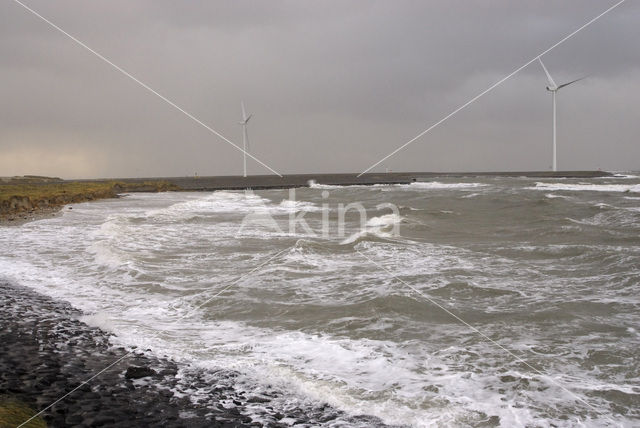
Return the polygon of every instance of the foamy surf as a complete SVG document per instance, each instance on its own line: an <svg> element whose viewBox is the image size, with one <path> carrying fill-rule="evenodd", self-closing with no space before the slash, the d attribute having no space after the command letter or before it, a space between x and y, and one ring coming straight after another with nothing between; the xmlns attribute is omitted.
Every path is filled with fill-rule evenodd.
<svg viewBox="0 0 640 428"><path fill-rule="evenodd" d="M325 197L316 189L296 189L296 202L290 201L288 191L191 193L135 194L123 199L76 205L61 216L3 230L2 239L10 243L0 255L2 276L74 305L85 312L84 322L114 333L113 343L170 357L181 365L179 393L197 399L207 396L207 387L194 385L192 375L234 370L233 389L258 393L270 386L280 392L271 398L261 398L246 408L258 422L269 405L293 425L298 419L309 426L372 426L383 424L406 426L632 426L640 417L633 388L635 350L640 346L634 290L640 280L636 266L640 257L638 201L623 191L531 192L539 187L529 179L478 179L473 183L422 184L346 188ZM358 215L347 216L343 237L286 231L290 216L303 216L316 231L323 218L323 204L329 204L330 231L337 230L337 205L359 202L368 214L363 228ZM536 373L432 303L431 298L544 373ZM239 233L245 215L257 212L272 217L283 231L250 223ZM380 208L385 202L401 206L401 216ZM612 186L605 180L595 181L571 186ZM307 419L286 413L292 408L303 409ZM355 415L379 419L355 422ZM623 186L638 186L630 178Z"/></svg>
<svg viewBox="0 0 640 428"><path fill-rule="evenodd" d="M448 190L455 191L467 191L478 190L484 188L489 187L489 184L485 183L466 182L458 183L447 183L435 181L431 182L415 182L407 184L394 184L381 189L386 192L391 192L399 190L412 191L427 191L431 190L436 191L444 191Z"/></svg>
<svg viewBox="0 0 640 428"><path fill-rule="evenodd" d="M394 213L371 218L367 221L365 227L359 231L354 233L339 243L343 245L353 244L372 237L383 239L392 238L399 235L399 226L402 221L402 217L399 215Z"/></svg>
<svg viewBox="0 0 640 428"><path fill-rule="evenodd" d="M534 187L527 187L527 189L532 190L555 191L572 191L576 192L581 191L604 192L625 192L640 193L640 185L636 184L632 185L618 184L580 184L558 183L553 183L537 182Z"/></svg>
<svg viewBox="0 0 640 428"><path fill-rule="evenodd" d="M444 189L473 189L482 187L486 187L489 185L485 183L444 183L435 181L433 182L415 182L408 185L409 188L416 189L433 189L437 190Z"/></svg>
<svg viewBox="0 0 640 428"><path fill-rule="evenodd" d="M313 189L328 190L352 189L355 188L375 188L387 186L383 184L376 184L368 185L364 184L360 185L338 185L322 184L318 183L314 180L309 180L307 184L309 188Z"/></svg>

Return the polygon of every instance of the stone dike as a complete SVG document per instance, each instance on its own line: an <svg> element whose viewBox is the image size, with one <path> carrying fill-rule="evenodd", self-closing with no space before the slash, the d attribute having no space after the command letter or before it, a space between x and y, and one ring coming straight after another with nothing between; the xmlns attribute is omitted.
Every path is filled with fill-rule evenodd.
<svg viewBox="0 0 640 428"><path fill-rule="evenodd" d="M350 417L326 404L318 403L304 409L290 405L279 388L269 385L247 389L239 380L241 373L224 369L201 369L154 356L146 350L121 347L112 343L112 335L82 322L83 313L62 302L57 301L26 288L0 280L0 401L0 427L17 427L32 418L24 427L196 427L262 427L285 428L293 425L303 427L322 426L385 427L377 418L365 416Z"/></svg>

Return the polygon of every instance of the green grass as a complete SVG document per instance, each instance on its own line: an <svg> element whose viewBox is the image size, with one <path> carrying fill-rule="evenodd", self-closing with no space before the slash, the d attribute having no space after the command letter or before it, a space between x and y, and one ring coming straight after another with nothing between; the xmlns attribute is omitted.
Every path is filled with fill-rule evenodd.
<svg viewBox="0 0 640 428"><path fill-rule="evenodd" d="M0 428L14 428L23 423L37 413L35 411L25 404L15 399L7 397L0 397ZM28 423L23 426L26 428L46 428L47 426L43 419L39 417L36 417Z"/></svg>
<svg viewBox="0 0 640 428"><path fill-rule="evenodd" d="M118 181L78 181L76 182L64 182L16 183L0 184L0 214L8 215L21 209L11 208L11 200L15 198L28 198L34 208L46 206L50 207L59 206L69 203L76 203L98 199L114 197L119 193L140 191L149 192L180 190L177 186L165 181L126 182Z"/></svg>
<svg viewBox="0 0 640 428"><path fill-rule="evenodd" d="M111 192L116 182L69 182L67 183L54 183L32 184L14 184L0 185L0 203L4 200L8 200L15 196L27 197L34 201L45 199L51 199L57 196L68 195L92 194L96 193Z"/></svg>

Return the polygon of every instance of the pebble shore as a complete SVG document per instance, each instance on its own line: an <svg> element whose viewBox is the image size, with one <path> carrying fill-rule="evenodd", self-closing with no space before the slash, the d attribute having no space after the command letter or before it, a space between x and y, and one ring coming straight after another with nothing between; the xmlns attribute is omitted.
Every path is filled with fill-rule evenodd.
<svg viewBox="0 0 640 428"><path fill-rule="evenodd" d="M268 386L252 391L239 390L235 379L241 374L226 370L203 372L192 368L182 367L169 360L157 358L144 351L126 349L112 345L108 334L99 329L90 327L79 320L82 313L67 304L56 301L26 288L0 281L0 396L24 403L36 412L46 409L40 416L48 426L163 427L234 427L257 426L281 427L290 426L383 426L379 420L365 416L349 417L325 404L319 403L304 409L272 405L283 394ZM49 408L51 404L109 365L126 355L124 359Z"/></svg>
<svg viewBox="0 0 640 428"><path fill-rule="evenodd" d="M0 227L7 226L19 226L28 222L57 216L64 207L48 207L46 208L40 208L21 213L5 214L0 214Z"/></svg>

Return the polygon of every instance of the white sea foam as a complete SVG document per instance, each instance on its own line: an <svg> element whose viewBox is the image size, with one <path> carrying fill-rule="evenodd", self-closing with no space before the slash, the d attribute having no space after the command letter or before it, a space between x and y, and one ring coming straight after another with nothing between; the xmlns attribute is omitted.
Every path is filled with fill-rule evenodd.
<svg viewBox="0 0 640 428"><path fill-rule="evenodd" d="M583 183L579 184L559 183L553 183L537 182L534 187L527 187L526 189L532 190L555 191L583 191L606 192L627 192L640 193L640 185L608 184L587 184Z"/></svg>
<svg viewBox="0 0 640 428"><path fill-rule="evenodd" d="M603 203L596 203L594 206L598 208L605 209L616 209L618 208L614 206L609 204Z"/></svg>
<svg viewBox="0 0 640 428"><path fill-rule="evenodd" d="M270 200L256 195L252 192L217 191L209 194L207 196L176 203L166 207L151 210L146 213L147 216L152 217L180 220L198 215L209 215L217 213L230 213L247 212L264 209L270 204Z"/></svg>
<svg viewBox="0 0 640 428"><path fill-rule="evenodd" d="M626 226L632 230L640 227L640 218L633 209L622 209L612 210L613 207L609 206L606 212L599 213L589 218L577 219L567 218L572 222L577 224L593 226L601 226L606 228L615 227L621 228Z"/></svg>
<svg viewBox="0 0 640 428"><path fill-rule="evenodd" d="M365 229L354 233L340 242L341 245L346 245L355 243L359 242L364 239L371 237L382 238L382 239L391 238L393 235L390 233L378 230L369 229Z"/></svg>
<svg viewBox="0 0 640 428"><path fill-rule="evenodd" d="M474 198L482 195L482 193L479 193L476 192L468 194L462 196L462 198Z"/></svg>
<svg viewBox="0 0 640 428"><path fill-rule="evenodd" d="M399 189L412 190L462 190L486 187L488 187L488 184L480 183L444 183L435 181L431 182L414 182L407 184L383 184L361 185L334 185L318 184L313 179L308 182L310 188L317 189L324 189L328 190L337 189L347 189L358 188L382 190L382 191L387 192L394 191Z"/></svg>
<svg viewBox="0 0 640 428"><path fill-rule="evenodd" d="M281 203L276 208L285 212L292 212L305 211L310 212L323 210L318 206L311 202L305 201L299 201L286 199L281 201Z"/></svg>
<svg viewBox="0 0 640 428"><path fill-rule="evenodd" d="M368 237L374 237L386 239L394 237L399 230L399 226L403 219L397 214L393 213L371 218L367 220L365 228L359 231L354 233L345 239L341 241L340 245L352 244Z"/></svg>
<svg viewBox="0 0 640 428"><path fill-rule="evenodd" d="M98 312L90 314L86 314L80 317L80 320L90 326L99 328L106 332L113 333L118 333L114 325L111 321L111 317L109 315L102 312Z"/></svg>
<svg viewBox="0 0 640 428"><path fill-rule="evenodd" d="M352 185L336 185L322 184L318 183L314 180L309 180L307 184L309 188L315 189L328 190L346 189L361 188L376 188L381 187L386 185L375 184L373 185L364 185L360 184Z"/></svg>
<svg viewBox="0 0 640 428"><path fill-rule="evenodd" d="M459 189L472 188L485 187L489 185L482 183L442 183L437 181L435 182L415 182L410 184L410 186L418 188L441 189Z"/></svg>
<svg viewBox="0 0 640 428"><path fill-rule="evenodd" d="M243 216L258 206L273 213L318 209L312 202L276 202L261 196L247 197L241 192L219 192L208 194L133 195L127 199L76 206L64 216L1 230L8 245L0 255L0 274L89 312L82 321L115 333L114 342L172 357L183 365L240 370L247 392L267 382L285 392L268 405L284 408L329 403L351 415L378 415L385 423L415 426L479 425L496 416L502 426L626 425L625 417L610 414L610 402L583 391L616 391L620 394L633 394L628 381L605 380L576 363L600 343L594 339L581 341L567 333L567 344L541 354L552 341L533 328L518 326L516 312L540 302L571 300L576 289L557 275L558 260L551 266L499 256L480 250L394 239L392 229L404 221L392 213L370 218L365 228L346 239L354 248L311 238L300 239L254 228L245 240L234 235ZM385 271L366 261L354 249L361 251L419 289L457 310L480 314L483 332L522 354L549 358L548 378L519 372L523 367L499 349L478 339L473 333L397 282ZM577 401L547 379L556 379L603 411L587 419ZM630 220L635 213L607 208L593 222L617 220L620 211ZM309 322L300 328L298 318L281 318L308 303L302 319ZM490 317L505 310L514 315L508 327ZM323 319L323 312L342 307L346 316ZM259 319L234 321L253 310L269 315ZM251 272L271 255L294 245L256 272ZM353 337L332 325L354 324ZM516 306L507 298L517 290L522 299ZM570 362L549 353L553 351L569 352ZM635 320L616 314L618 322L632 326ZM201 224L185 221L197 215L209 220ZM391 312L409 308L395 319L387 315ZM516 380L507 382L499 378L506 373ZM217 298L209 299L229 285L233 285ZM333 426L348 425L348 421L338 419ZM626 242L618 258L630 251ZM636 330L625 333L635 340Z"/></svg>
<svg viewBox="0 0 640 428"><path fill-rule="evenodd" d="M345 186L332 185L320 184L318 183L314 180L309 180L308 182L308 186L313 189L328 189L326 190L334 189L338 189Z"/></svg>
<svg viewBox="0 0 640 428"><path fill-rule="evenodd" d="M94 261L103 266L113 269L117 269L127 265L131 261L126 252L121 246L121 237L127 233L127 229L123 222L123 218L119 216L112 216L99 226L97 230L90 232L90 238L87 249L90 253L94 254Z"/></svg>
<svg viewBox="0 0 640 428"><path fill-rule="evenodd" d="M402 222L402 217L397 214L393 213L392 214L388 214L371 218L367 221L366 225L370 227L386 228L398 224Z"/></svg>
<svg viewBox="0 0 640 428"><path fill-rule="evenodd" d="M398 184L390 186L391 187L384 190L387 191L392 191L396 189L400 189L417 191L422 190L469 190L482 188L490 186L488 184L471 182L471 183L464 182L454 183L446 183L435 181L430 182L415 182L408 184Z"/></svg>
<svg viewBox="0 0 640 428"><path fill-rule="evenodd" d="M626 173L615 173L612 178L632 179L636 179L640 178L640 176L632 174Z"/></svg>
<svg viewBox="0 0 640 428"><path fill-rule="evenodd" d="M545 193L545 197L549 199L571 199L570 197L556 194L551 193L547 193L546 195Z"/></svg>

